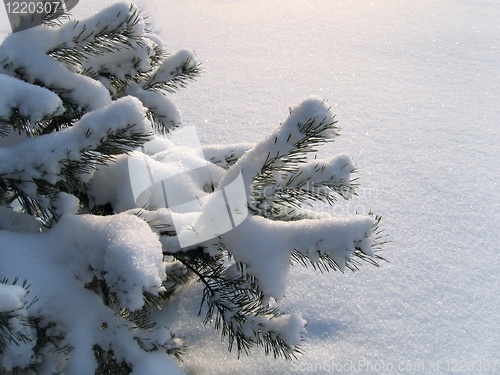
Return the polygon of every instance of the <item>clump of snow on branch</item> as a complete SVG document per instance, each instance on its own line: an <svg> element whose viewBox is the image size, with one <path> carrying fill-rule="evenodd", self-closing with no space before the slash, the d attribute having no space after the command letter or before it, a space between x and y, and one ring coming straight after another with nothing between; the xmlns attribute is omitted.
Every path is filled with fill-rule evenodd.
<svg viewBox="0 0 500 375"><path fill-rule="evenodd" d="M53 184L61 179L61 170L65 168L68 162L81 161L83 152L97 149L109 136L120 132L123 137L131 137L132 133L145 134L152 131L150 124L145 118L145 110L139 101L132 97L126 97L113 102L107 106L83 116L81 120L70 128L64 129L58 132L40 136L26 140L11 148L0 148L0 159L10 161L0 164L0 174L20 180L43 179ZM82 178L87 181L89 176L85 173Z"/></svg>
<svg viewBox="0 0 500 375"><path fill-rule="evenodd" d="M150 338L154 344L162 345L172 337L166 328L159 329L165 334L151 333L118 316L115 311L106 306L98 295L84 287L95 278L104 278L108 286L116 295L121 305L131 310L139 310L144 304L144 293L157 294L163 290L162 282L165 278L166 265L163 261L162 248L157 236L144 221L132 215L123 214L110 217L99 217L87 215L76 216L72 215L64 216L52 230L42 234L22 234L10 232L1 232L3 242L1 275L9 279L16 277L30 281L30 293L39 300L30 307L30 315L43 317L42 326L52 326L51 335L66 332L62 345L73 347L66 370L66 374L93 373L96 365L93 353L89 349L96 343L104 347L111 346L118 357L131 363L139 362L144 364L134 367L135 373L140 374L141 367L153 366L172 361L168 356L147 355L136 343L136 338ZM11 296L8 308L18 308L23 294L17 289L18 302ZM152 364L142 363L151 360ZM8 301L6 296L2 301Z"/></svg>
<svg viewBox="0 0 500 375"><path fill-rule="evenodd" d="M5 332L9 332L9 341L0 338L0 363L7 372L17 367L23 368L28 366L33 360L33 348L35 344L35 335L28 322L29 317L26 308L25 299L28 293L24 287L17 285L9 285L4 278L4 282L0 282L0 331Z"/></svg>
<svg viewBox="0 0 500 375"><path fill-rule="evenodd" d="M266 294L279 300L285 296L292 252L296 251L307 257L313 262L317 262L321 255L328 255L335 263L339 270L344 271L357 247L367 256L374 255L371 247L374 239L372 233L375 223L375 219L371 217L335 218L324 218L320 220L309 219L289 222L272 221L256 216L247 219L243 224L232 231L222 236L223 241L234 256L235 261L246 264L248 273L254 275L261 290Z"/></svg>
<svg viewBox="0 0 500 375"><path fill-rule="evenodd" d="M63 112L62 100L55 94L48 89L38 86L16 79L5 74L0 74L0 86L3 91L10 94L0 96L0 120L8 120L12 115L12 110L16 109L20 116L26 117L30 122L35 123L40 121L45 117L51 115L57 115Z"/></svg>

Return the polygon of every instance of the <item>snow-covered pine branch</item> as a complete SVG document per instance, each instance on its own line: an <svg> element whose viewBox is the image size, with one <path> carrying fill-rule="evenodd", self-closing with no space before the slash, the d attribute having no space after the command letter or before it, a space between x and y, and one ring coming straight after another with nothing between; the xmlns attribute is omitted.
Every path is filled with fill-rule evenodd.
<svg viewBox="0 0 500 375"><path fill-rule="evenodd" d="M292 190L291 180L300 181L300 177L306 170L303 164L307 162L307 154L314 152L319 144L331 141L339 133L334 116L323 101L312 98L303 102L295 108L291 108L289 117L271 134L242 156L224 177L221 183L222 187L237 176L241 172L244 183L247 188L247 199L251 210L264 216L271 217L270 209L279 198L277 194L285 189ZM296 184L295 188L302 185Z"/></svg>
<svg viewBox="0 0 500 375"><path fill-rule="evenodd" d="M229 339L230 346L246 353L252 345L263 345L269 352L289 358L299 351L300 341L282 340L272 327L281 313L273 309L266 301L282 299L286 292L287 278L291 262L309 265L322 271L351 269L355 271L363 260L376 266L381 258L376 252L382 243L379 233L379 218L375 216L356 216L349 218L337 218L312 212L302 208L304 202L318 200L333 204L336 194L347 199L354 190L352 174L354 167L349 157L343 153L324 160L307 159L306 155L319 143L327 142L338 134L333 115L325 102L313 98L305 101L294 109L288 119L270 135L255 145L208 146L204 149L211 173L205 180L183 178L178 188L190 190L193 196L207 195L206 186L213 183L212 190L218 191L223 188L241 173L244 183L251 215L242 224L212 240L180 251L172 213L168 208L162 208L164 194L160 185L150 188L146 207L153 211L131 209L134 205L132 193L114 189L115 184L122 187L126 179L121 177L126 171L126 158L99 170L91 184L91 195L97 204L111 203L113 207L139 216L146 220L160 237L166 254L184 265L185 272L200 278L205 286L205 303L209 306L205 321L216 320L215 327ZM144 146L151 170L155 175L176 168L176 164L194 164L199 156L185 147L178 147L166 139L155 139ZM197 221L201 226L216 208L217 202L208 198ZM299 338L304 328L296 319L292 319L284 330ZM262 332L274 332L272 336L262 336ZM191 230L197 234L196 223ZM248 306L260 306L255 311ZM229 275L230 283L222 274ZM233 265L227 269L226 261ZM233 297L220 299L221 295ZM110 175L115 182L110 184ZM264 200L261 192L267 193Z"/></svg>
<svg viewBox="0 0 500 375"><path fill-rule="evenodd" d="M93 374L99 364L93 356L97 346L105 351L112 350L117 363L125 362L131 364L136 374L153 374L160 367L172 368L173 359L152 349L155 345L164 352L167 347L172 355L177 349L182 351L183 345L166 327L147 321L147 316L139 319L146 303L144 293L156 295L164 291L165 267L163 262L162 247L157 237L145 222L133 215L122 214L104 217L89 215L66 215L48 233L24 234L12 232L1 232L3 244L0 274L12 281L16 276L31 283L30 294L38 299L28 310L29 316L38 319L37 329L53 340L34 340L33 345L21 348L25 352L13 363L20 368L42 362L45 374L60 371L63 367L66 374ZM137 344L139 340L151 349L147 352ZM65 347L70 348L69 353L58 350ZM40 358L34 355L39 351L44 354Z"/></svg>
<svg viewBox="0 0 500 375"><path fill-rule="evenodd" d="M243 143L239 144L217 145L209 145L203 147L203 152L206 159L212 163L225 169L227 169L231 166L244 154L253 147L253 144L248 143Z"/></svg>
<svg viewBox="0 0 500 375"><path fill-rule="evenodd" d="M372 259L376 257L372 247L377 246L378 217L357 215L346 219L326 216L300 220L301 201L286 191L302 189L306 199L323 199L332 204L329 190L338 191L347 198L352 188L350 184L353 168L350 158L342 153L326 161L306 161L305 154L311 152L317 143L326 142L338 134L333 113L323 101L311 98L292 109L289 117L275 131L244 154L218 181L216 190L221 189L241 173L252 215L231 231L220 235L221 241L237 262L245 264L247 273L255 276L257 284L264 294L280 299L284 296L291 255L308 257L313 264L330 257L331 268L342 271L352 263L352 257L357 255L362 259ZM293 221L288 214L266 216L270 212L265 208L275 204L275 198L296 207ZM205 215L215 208L209 199L204 205L198 222L202 223ZM266 171L270 165L277 165L275 174L267 175ZM303 188L307 181L313 185L307 189ZM310 193L316 189L320 191L317 196Z"/></svg>
<svg viewBox="0 0 500 375"><path fill-rule="evenodd" d="M33 283L33 292L37 297L36 307L22 307L23 294L19 292L19 306L28 318L27 334L19 333L14 323L17 315L9 309L12 293L0 293L1 319L10 329L0 332L0 339L8 343L0 348L0 372L7 373L32 370L38 373L63 372L67 374L96 373L155 373L160 369L181 373L169 355L177 357L184 351L184 342L166 328L151 320L151 310L165 302L172 290L167 283L163 286L168 270L171 279L187 279L175 262L164 262L159 239L144 221L133 215L111 216L107 218L92 215L74 216L77 211L90 212L87 195L88 185L98 167L118 160L150 138L154 129L164 132L180 124L179 110L159 87L182 87L200 72L194 55L185 50L172 60L164 50L161 39L148 31L146 22L135 5L120 2L85 20L57 23L47 19L42 26L9 35L0 46L0 133L5 141L0 149L0 237L3 243L0 276L9 279L24 277ZM172 68L171 76L155 74L166 67ZM29 344L12 351L19 344L17 338L26 340ZM154 76L156 89L142 88L152 81ZM112 212L96 209L101 214ZM42 225L54 227L49 231Z"/></svg>
<svg viewBox="0 0 500 375"><path fill-rule="evenodd" d="M44 219L50 218L49 210L61 215L65 211L57 212L58 201L61 197L61 192L78 193L81 184L88 182L98 164L105 164L116 155L131 151L145 142L153 130L146 119L142 104L136 98L128 97L113 102L107 106L84 115L74 126L49 134L27 139L15 146L0 148L0 177L2 181L0 191L3 196L11 196L11 199L19 198L26 211L32 214L39 212Z"/></svg>
<svg viewBox="0 0 500 375"><path fill-rule="evenodd" d="M37 27L9 35L0 46L0 73L17 77L26 82L47 88L57 94L64 105L63 113L58 112L49 123L43 123L48 132L69 125L77 118L85 113L107 105L113 100L128 95L137 96L147 109L147 113L156 130L164 131L180 125L180 114L176 107L165 94L185 86L188 81L194 79L200 72L199 65L192 51L182 50L170 57L164 50L161 39L147 29L147 23L136 6L126 2L120 2L83 21L68 21L60 27ZM0 120L6 117L0 112Z"/></svg>
<svg viewBox="0 0 500 375"><path fill-rule="evenodd" d="M111 156L132 150L144 141L153 128L158 131L165 132L180 125L180 115L177 108L165 94L177 87L182 87L199 73L198 64L192 52L183 49L170 57L164 51L161 39L147 30L147 23L136 6L122 1L85 20L69 21L58 27L37 27L9 35L0 47L0 87L11 94L0 97L0 135L7 136L12 130L31 136L46 134L75 125L85 114L112 105L114 101L127 96L122 106L130 106L138 111L129 120L120 115L122 129L109 127L105 122L93 124L91 130L79 125L86 137L93 133L94 139L107 140L100 145L83 140L81 145L71 143L62 148L56 145L48 160L31 151L32 166L17 166L19 158L12 157L9 163L4 162L0 175L4 182L0 187L9 201L19 199L29 213L38 214L49 225L54 210L53 203L61 189L74 194L80 189L80 179L75 175L87 174L87 180L92 176L92 165L101 164ZM42 143L50 145L51 141L28 142L14 150L5 150L11 155L41 148ZM133 95L140 100L140 104L130 101ZM59 144L64 144L63 136L58 134ZM33 199L36 194L49 199ZM145 128L144 114L149 121ZM53 183L59 183L60 187L54 189ZM114 116L117 112L109 111L109 115ZM130 109L123 112L130 115Z"/></svg>
<svg viewBox="0 0 500 375"><path fill-rule="evenodd" d="M288 314L279 310L279 302L285 295L291 263L310 265L321 271L356 269L362 260L377 266L381 258L377 253L383 241L379 234L380 218L374 215L337 218L303 208L314 201L333 204L338 196L348 199L355 191L354 165L348 155L338 154L320 160L312 157L318 146L339 135L335 117L324 101L311 98L290 109L290 115L274 132L255 145L239 144L204 146L175 141L189 133L189 128L180 128L180 113L168 96L197 76L201 70L193 52L183 49L169 56L160 38L148 30L148 25L136 6L122 1L84 20L59 23L49 19L43 25L9 35L0 47L0 134L7 142L0 150L0 258L0 361L0 372L10 374L28 371L43 374L136 374L183 373L172 357L179 358L186 349L184 341L170 330L171 318L160 311L174 299L183 298L183 286L197 279L201 284L199 312L205 311L204 324L212 324L227 341L229 349L248 354L254 346L262 347L266 354L292 359L301 352L305 321L298 313ZM147 167L148 179L137 184L148 187L136 196L129 163L135 159ZM180 212L167 204L167 189L189 200L189 212ZM228 187L236 181L241 197L229 205ZM219 231L218 219L231 215L233 229ZM7 280L28 280L31 301L26 299L28 287L9 284ZM154 182L151 176L170 176L168 184ZM187 232L192 243L183 246L180 240ZM188 217L187 225L178 227L179 218ZM220 204L224 192L226 204Z"/></svg>
<svg viewBox="0 0 500 375"><path fill-rule="evenodd" d="M4 162L0 167L0 174L4 178L17 179L23 181L42 178L53 185L63 179L61 170L65 168L71 162L78 162L82 160L82 154L95 152L101 154L105 161L113 155L120 154L135 149L145 142L151 134L152 129L146 119L143 107L137 99L128 97L113 102L107 106L91 112L85 115L71 127L60 131L28 139L12 147L0 149L0 156ZM127 140L120 143L119 139ZM133 140L129 144L128 140Z"/></svg>
<svg viewBox="0 0 500 375"><path fill-rule="evenodd" d="M291 324L279 332L272 328L281 314L263 301L281 300L286 292L287 279L291 262L310 265L322 271L351 269L356 270L361 260L376 265L381 258L376 252L382 241L379 235L379 217L358 215L347 218L338 218L312 213L303 209L304 202L318 200L333 204L335 193L347 199L354 190L351 174L355 170L350 159L346 154L335 155L325 160L307 159L306 154L312 152L317 144L327 142L338 133L331 109L321 100L310 98L292 110L289 118L269 136L249 149L248 145L206 148L208 159L213 161L210 180L183 180L184 188L190 187L194 195L204 196L203 187L210 183L214 184L215 191L219 191L241 174L251 215L238 226L214 239L180 251L172 217L175 213L160 208L152 202L162 202L164 192L159 188L150 190L149 204L156 211L139 213L160 235L166 253L178 260L203 281L205 288L204 302L209 306L206 322L215 317L215 327L229 339L229 346L245 352L253 345L263 345L270 352L289 358L299 351L300 340L293 341L280 338L284 331L291 333L293 337L299 337L304 328L297 319L285 320ZM164 140L162 149L157 140L145 147L151 170L159 174L163 166L173 168L172 162L190 164L197 156ZM210 220L211 214L219 208L214 194L203 204L201 213L191 229L195 237ZM128 207L124 201L119 202L115 195L113 203L121 207ZM224 266L223 259L230 261L231 267ZM274 332L272 336L262 336L262 332ZM111 166L110 172L118 170L118 166ZM218 298L229 295L233 298ZM259 306L255 310L248 306ZM231 162L227 164L228 154Z"/></svg>
<svg viewBox="0 0 500 375"><path fill-rule="evenodd" d="M32 84L23 81L7 75L0 73L0 87L3 91L11 94L0 96L0 132L2 136L8 135L11 126L17 132L24 132L30 136L40 133L39 123L62 114L64 110L60 97L48 89Z"/></svg>

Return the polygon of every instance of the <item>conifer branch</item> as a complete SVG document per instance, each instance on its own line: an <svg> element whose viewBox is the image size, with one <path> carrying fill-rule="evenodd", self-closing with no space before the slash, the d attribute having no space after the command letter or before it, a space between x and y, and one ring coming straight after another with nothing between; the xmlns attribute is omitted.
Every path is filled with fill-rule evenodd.
<svg viewBox="0 0 500 375"><path fill-rule="evenodd" d="M272 307L264 301L265 297L259 289L254 278L244 272L245 264L236 264L240 274L232 277L227 277L226 273L227 269L223 262L224 255L212 257L204 253L202 248L184 253L177 253L173 256L183 263L189 270L195 274L204 285L203 297L200 306L199 315L202 311L205 304L207 309L203 324L214 322L214 328L220 333L222 338L228 337L228 348L230 352L236 347L238 358L243 352L248 355L254 345L264 347L266 355L272 353L275 357L282 357L288 360L294 359L301 351L299 346L289 346L272 327L273 319L282 316L277 307Z"/></svg>
<svg viewBox="0 0 500 375"><path fill-rule="evenodd" d="M193 66L192 60L187 60L182 63L180 67L175 68L170 74L172 77L168 80L158 80L158 73L154 73L150 76L148 81L144 84L143 89L150 90L156 92L174 93L180 89L186 87L190 81L194 81L198 77L201 72L200 64Z"/></svg>

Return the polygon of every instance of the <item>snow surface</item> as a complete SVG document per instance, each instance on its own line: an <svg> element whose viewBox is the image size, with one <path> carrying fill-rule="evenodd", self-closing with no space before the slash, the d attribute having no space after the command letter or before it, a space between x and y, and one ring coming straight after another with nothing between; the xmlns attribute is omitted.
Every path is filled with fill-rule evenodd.
<svg viewBox="0 0 500 375"><path fill-rule="evenodd" d="M359 197L323 210L339 216L372 210L383 217L382 225L392 240L383 255L392 262L378 269L367 266L355 274L322 274L296 266L290 272L286 298L281 303L283 311L300 313L308 323L304 346L305 354L292 363L266 358L257 348L251 356L238 359L235 353L230 354L211 327L203 327L197 314L201 293L198 285L187 288L185 295L164 314L182 322L171 328L187 337L188 351L182 365L187 374L242 374L327 373L328 365L343 365L343 373L376 373L378 366L393 364L394 370L380 373L432 373L431 366L439 363L439 373L446 373L458 361L475 361L474 366L500 360L500 266L497 237L500 232L499 194L500 86L500 3L494 0L348 1L292 0L286 1L144 0L137 3L145 9L171 52L186 47L194 50L205 71L196 83L172 97L182 112L183 124L196 126L203 143L257 142L287 116L289 108L312 94L328 100L343 130L335 143L322 148L321 157L343 152L350 154L360 173ZM106 0L99 2L81 2L73 11L76 18L90 15L114 1ZM5 32L6 18L0 9L0 33Z"/></svg>

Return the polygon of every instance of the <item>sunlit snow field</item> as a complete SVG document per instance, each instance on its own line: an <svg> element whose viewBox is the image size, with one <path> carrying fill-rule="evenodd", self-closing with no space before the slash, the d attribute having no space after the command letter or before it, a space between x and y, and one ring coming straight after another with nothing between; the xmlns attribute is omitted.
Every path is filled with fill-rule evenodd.
<svg viewBox="0 0 500 375"><path fill-rule="evenodd" d="M332 273L324 275L298 266L293 268L286 299L281 304L284 311L301 313L308 322L303 348L305 352L295 363L265 357L258 348L250 356L238 359L235 353L229 353L217 334L196 315L202 290L195 283L166 314L175 320L183 319L172 328L187 338L189 348L182 365L187 374L220 374L357 373L450 373L454 370L466 369L470 373L500 372L500 145L500 2L491 0L421 0L417 1L313 0L264 1L250 0L143 0L139 2L171 52L184 47L194 49L204 70L199 79L173 97L182 112L185 125L195 125L204 144L258 141L287 117L288 109L313 94L329 101L343 130L338 140L320 150L324 156L347 151L358 166L360 181L359 197L326 209L334 215L374 212L383 216L382 225L391 240L382 255L390 261L379 268L365 265L356 273ZM75 18L87 16L114 2L82 0L73 11ZM0 40L8 29L3 9L0 13Z"/></svg>

